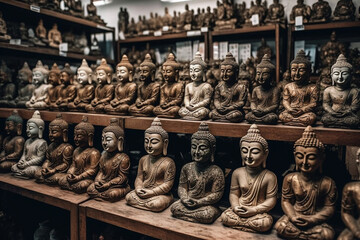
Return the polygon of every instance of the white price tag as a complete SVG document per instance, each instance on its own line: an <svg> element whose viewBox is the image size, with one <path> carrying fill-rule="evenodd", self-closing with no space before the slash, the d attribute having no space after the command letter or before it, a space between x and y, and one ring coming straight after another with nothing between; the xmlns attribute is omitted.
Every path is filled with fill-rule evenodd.
<svg viewBox="0 0 360 240"><path fill-rule="evenodd" d="M21 45L21 39L10 39L10 42L8 43L15 45Z"/></svg>
<svg viewBox="0 0 360 240"><path fill-rule="evenodd" d="M105 26L98 24L97 23L97 28L105 30L111 30L111 29Z"/></svg>
<svg viewBox="0 0 360 240"><path fill-rule="evenodd" d="M99 46L91 46L91 48L90 46L91 50L99 50Z"/></svg>
<svg viewBox="0 0 360 240"><path fill-rule="evenodd" d="M201 32L208 32L208 27L201 27Z"/></svg>
<svg viewBox="0 0 360 240"><path fill-rule="evenodd" d="M119 39L121 40L125 40L125 36L123 31L120 31L119 34Z"/></svg>
<svg viewBox="0 0 360 240"><path fill-rule="evenodd" d="M296 16L295 19L295 31L299 31L304 30L303 20L303 16Z"/></svg>
<svg viewBox="0 0 360 240"><path fill-rule="evenodd" d="M67 52L65 52L59 51L59 56L67 57Z"/></svg>
<svg viewBox="0 0 360 240"><path fill-rule="evenodd" d="M201 35L201 31L197 30L199 31L187 31L187 35L188 37L193 36L200 36Z"/></svg>
<svg viewBox="0 0 360 240"><path fill-rule="evenodd" d="M30 10L35 12L40 13L40 7L35 5L30 5Z"/></svg>
<svg viewBox="0 0 360 240"><path fill-rule="evenodd" d="M142 32L142 35L149 35L150 34L149 30L146 30Z"/></svg>
<svg viewBox="0 0 360 240"><path fill-rule="evenodd" d="M158 30L160 31L155 31L154 34L154 36L162 36L162 31Z"/></svg>
<svg viewBox="0 0 360 240"><path fill-rule="evenodd" d="M68 50L68 43L66 42L59 44L59 52L67 52Z"/></svg>
<svg viewBox="0 0 360 240"><path fill-rule="evenodd" d="M162 29L162 31L166 32L169 31L169 26L163 26Z"/></svg>
<svg viewBox="0 0 360 240"><path fill-rule="evenodd" d="M254 14L255 15L252 15L251 19L253 27L255 25L259 25L259 15L258 14Z"/></svg>

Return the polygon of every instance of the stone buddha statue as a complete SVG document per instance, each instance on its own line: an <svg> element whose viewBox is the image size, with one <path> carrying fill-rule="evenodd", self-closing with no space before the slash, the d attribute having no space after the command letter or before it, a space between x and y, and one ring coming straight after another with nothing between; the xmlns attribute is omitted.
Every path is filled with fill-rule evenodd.
<svg viewBox="0 0 360 240"><path fill-rule="evenodd" d="M273 217L267 213L276 205L276 197L278 188L276 175L272 172L266 169L266 160L269 152L267 141L260 135L260 131L254 123L250 128L245 136L240 139L240 149L243 167L236 169L233 173L231 179L231 183L229 199L231 207L223 212L221 218L222 223L226 226L244 231L253 232L265 232L271 229L273 221Z"/></svg>
<svg viewBox="0 0 360 240"><path fill-rule="evenodd" d="M62 42L62 39L61 34L56 23L55 23L52 28L48 33L48 36L49 46L55 48L59 48L59 46Z"/></svg>
<svg viewBox="0 0 360 240"><path fill-rule="evenodd" d="M22 136L23 119L19 116L17 111L15 109L9 117L5 120L5 129L6 135L2 142L2 150L0 154L0 172L10 172L12 166L16 164L19 160L23 153L25 139Z"/></svg>
<svg viewBox="0 0 360 240"><path fill-rule="evenodd" d="M289 23L294 24L295 22L295 18L299 16L302 16L303 18L303 23L308 23L310 19L311 15L311 7L308 5L304 4L304 0L297 0L297 4L293 7L290 14L290 18Z"/></svg>
<svg viewBox="0 0 360 240"><path fill-rule="evenodd" d="M346 55L347 51L347 49L344 44L340 42L337 40L337 36L335 31L333 31L330 36L330 41L329 41L321 47L320 55L321 63L322 67L324 68L328 67L329 69L334 63L335 65L336 60L340 54Z"/></svg>
<svg viewBox="0 0 360 240"><path fill-rule="evenodd" d="M60 82L59 97L56 101L56 110L64 111L68 110L67 109L68 104L74 100L76 96L76 87L73 83L74 73L71 69L69 64L67 62L64 67L61 71L60 76Z"/></svg>
<svg viewBox="0 0 360 240"><path fill-rule="evenodd" d="M253 89L250 102L251 112L246 114L245 118L249 123L254 123L277 124L278 118L276 112L279 106L280 96L280 91L275 83L276 72L275 67L271 62L269 56L265 54L261 62L257 65L256 80L258 86Z"/></svg>
<svg viewBox="0 0 360 240"><path fill-rule="evenodd" d="M273 0L273 2L269 7L267 15L265 19L265 23L269 24L276 23L285 23L285 14L284 7L280 2L279 4L279 0Z"/></svg>
<svg viewBox="0 0 360 240"><path fill-rule="evenodd" d="M93 84L92 86L92 79L93 71L88 65L87 61L83 58L81 66L77 69L77 81L79 84L77 87L76 92L76 96L74 100L68 103L68 107L67 105L69 111L78 111L85 112L85 107L90 104L91 100L93 100L94 96L95 88Z"/></svg>
<svg viewBox="0 0 360 240"><path fill-rule="evenodd" d="M280 237L288 239L333 239L335 234L333 228L326 223L331 217L335 210L335 204L337 197L337 192L335 182L330 178L322 174L322 167L325 157L324 146L317 138L311 126L307 126L302 137L295 142L294 149L294 154L297 172L287 174L284 179L282 187L282 208L285 214L277 221L274 227Z"/></svg>
<svg viewBox="0 0 360 240"><path fill-rule="evenodd" d="M351 80L353 67L342 54L340 54L335 64L331 68L331 77L334 85L329 87L324 90L323 99L323 106L325 113L321 119L325 127L352 128L359 128L360 124L360 119L357 114L360 109L360 92L358 88L353 88L351 85Z"/></svg>
<svg viewBox="0 0 360 240"><path fill-rule="evenodd" d="M105 112L109 114L120 115L128 115L129 106L135 102L137 90L137 86L135 82L133 82L133 75L134 69L133 65L129 61L127 55L123 55L121 62L116 66L116 74L118 82L115 88L115 96L113 100L111 100L109 104L105 106Z"/></svg>
<svg viewBox="0 0 360 240"><path fill-rule="evenodd" d="M206 80L205 72L207 67L206 63L202 60L200 52L197 52L194 59L190 64L190 75L192 82L187 84L185 89L184 106L179 110L179 114L183 119L196 120L200 120L207 119L210 112L210 105L213 93L213 88Z"/></svg>
<svg viewBox="0 0 360 240"><path fill-rule="evenodd" d="M254 25L252 21L252 16L254 15L258 15L258 24L255 25L263 25L266 16L267 10L265 6L261 4L261 0L255 0L256 4L251 5L251 6L248 13L246 17L245 24L249 26Z"/></svg>
<svg viewBox="0 0 360 240"><path fill-rule="evenodd" d="M88 16L86 18L92 21L96 22L100 24L106 25L106 24L102 18L98 15L97 14L97 9L93 2L94 2L94 0L90 0L90 2L87 6L87 10Z"/></svg>
<svg viewBox="0 0 360 240"><path fill-rule="evenodd" d="M245 85L239 84L237 81L239 66L230 52L226 56L225 60L221 64L221 81L215 88L214 99L214 103L215 109L210 112L209 116L213 121L232 122L241 122L244 118L243 106L245 105L248 94L248 90Z"/></svg>
<svg viewBox="0 0 360 240"><path fill-rule="evenodd" d="M32 83L32 72L27 63L28 62L24 62L24 64L22 68L18 71L17 80L18 78L18 95L14 100L9 103L10 106L15 107L19 107L24 108L27 101L29 101L35 89L35 85L33 84Z"/></svg>
<svg viewBox="0 0 360 240"><path fill-rule="evenodd" d="M346 20L350 21L354 21L355 19L355 13L356 9L352 1L353 0L339 0L337 3L337 4L333 13L333 21L346 21Z"/></svg>
<svg viewBox="0 0 360 240"><path fill-rule="evenodd" d="M155 212L159 212L164 210L173 202L173 197L170 191L173 185L176 171L176 167L174 161L170 158L166 156L169 139L168 138L168 133L163 129L159 118L155 118L149 128L145 130L144 146L148 155L143 156L139 161L138 170L135 182L135 189L126 195L126 203L134 207Z"/></svg>
<svg viewBox="0 0 360 240"><path fill-rule="evenodd" d="M11 167L11 172L12 170L14 176L22 178L34 178L37 171L41 169L41 165L45 159L45 155L48 147L46 142L43 138L43 134L45 126L45 122L41 119L40 112L36 110L31 118L27 122L26 131L28 138L24 145L24 150L22 155L19 161Z"/></svg>
<svg viewBox="0 0 360 240"><path fill-rule="evenodd" d="M150 54L146 54L144 61L140 65L140 79L141 83L138 86L137 94L137 98L134 104L129 107L129 113L134 116L152 116L154 107L158 104L159 100L160 84L154 82L155 78L155 72L156 68L151 59Z"/></svg>
<svg viewBox="0 0 360 240"><path fill-rule="evenodd" d="M16 91L16 86L12 81L12 77L11 70L7 67L6 62L2 60L0 68L0 106L5 107L9 107L9 101L11 101L15 99Z"/></svg>
<svg viewBox="0 0 360 240"><path fill-rule="evenodd" d="M216 146L216 139L209 131L207 123L202 122L199 127L198 131L193 134L191 138L191 154L193 162L185 164L181 170L178 190L179 200L174 203L171 207L171 211L173 216L180 219L192 222L206 223L209 224L214 222L221 214L221 210L216 206L217 202L221 199L224 192L225 179L223 171L217 166L213 164L214 160L214 154Z"/></svg>
<svg viewBox="0 0 360 240"><path fill-rule="evenodd" d="M323 0L319 0L313 4L312 7L312 13L311 17L310 22L327 22L330 20L331 16L331 8L328 2Z"/></svg>
<svg viewBox="0 0 360 240"><path fill-rule="evenodd" d="M167 7L165 7L164 11L165 13L163 17L162 16L162 20L163 26L167 26L171 28L172 24L172 20L173 20L172 16L170 15Z"/></svg>
<svg viewBox="0 0 360 240"><path fill-rule="evenodd" d="M107 63L105 59L103 58L100 65L96 68L96 75L98 83L98 85L95 90L95 96L91 103L86 106L85 108L87 112L104 112L104 109L106 105L108 105L113 98L114 94L114 85L111 84L112 78L112 74L113 72L111 68Z"/></svg>
<svg viewBox="0 0 360 240"><path fill-rule="evenodd" d="M40 18L38 25L35 30L35 34L37 38L40 42L36 41L35 43L36 45L45 46L46 43L49 43L49 40L47 38L47 31L43 24L43 20L41 19Z"/></svg>
<svg viewBox="0 0 360 240"><path fill-rule="evenodd" d="M102 134L102 145L104 149L99 162L99 171L95 178L95 181L88 187L87 192L92 198L101 199L113 202L120 200L130 191L130 187L128 183L128 177L130 166L130 159L128 155L123 152L124 136L124 131L119 125L117 117L110 119L110 125L104 128Z"/></svg>
<svg viewBox="0 0 360 240"><path fill-rule="evenodd" d="M264 38L262 38L261 41L261 46L257 48L256 61L258 63L260 63L264 55L267 54L268 58L272 59L272 49L267 44Z"/></svg>
<svg viewBox="0 0 360 240"><path fill-rule="evenodd" d="M300 50L293 61L290 64L291 78L292 82L288 84L284 87L283 94L283 105L285 109L284 111L280 113L279 118L283 123L287 125L300 126L305 126L314 124L316 120L316 116L314 112L316 107L319 93L318 89L315 84L310 84L309 79L311 71L311 65L310 61L306 58L304 50Z"/></svg>
<svg viewBox="0 0 360 240"><path fill-rule="evenodd" d="M60 84L60 70L57 65L58 64L54 63L49 73L48 81L49 87L47 91L47 97L45 101L47 105L47 106L50 110L54 110L57 109L56 101L58 100L60 96L59 97L61 87Z"/></svg>
<svg viewBox="0 0 360 240"><path fill-rule="evenodd" d="M87 189L94 181L94 179L98 171L99 165L100 153L97 149L93 147L94 127L91 123L88 123L87 119L84 115L82 122L81 122L75 126L74 135L74 141L77 148L74 151L72 157L72 163L70 167L67 172L60 174L58 183L61 188L65 189L70 190L77 193L85 193Z"/></svg>
<svg viewBox="0 0 360 240"><path fill-rule="evenodd" d="M50 122L49 127L49 138L51 142L46 152L45 160L42 166L35 174L36 181L40 183L54 184L58 184L58 182L63 173L66 173L69 168L71 164L73 152L74 150L73 146L68 143L68 123L62 119L62 115L59 113L56 118Z"/></svg>
<svg viewBox="0 0 360 240"><path fill-rule="evenodd" d="M72 16L79 17L84 17L84 10L82 6L81 0L70 0L71 5L69 11Z"/></svg>

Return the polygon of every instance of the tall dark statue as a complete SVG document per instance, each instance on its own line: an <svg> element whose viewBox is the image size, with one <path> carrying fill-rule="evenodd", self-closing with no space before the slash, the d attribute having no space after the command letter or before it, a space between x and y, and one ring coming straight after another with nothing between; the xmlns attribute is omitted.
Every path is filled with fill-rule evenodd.
<svg viewBox="0 0 360 240"><path fill-rule="evenodd" d="M57 110L66 111L67 109L68 103L73 101L76 96L76 87L73 83L74 73L71 69L69 64L67 62L64 67L61 71L60 76L60 82L59 97L56 101L56 105L55 109Z"/></svg>
<svg viewBox="0 0 360 240"><path fill-rule="evenodd" d="M48 83L50 87L48 88L47 93L47 97L45 100L46 103L48 108L51 110L53 110L57 109L57 105L56 102L60 96L60 91L61 87L60 82L60 70L57 65L55 62L49 72Z"/></svg>
<svg viewBox="0 0 360 240"><path fill-rule="evenodd" d="M9 102L9 106L12 107L17 107L24 108L27 101L29 101L35 89L35 85L32 84L32 72L27 63L28 62L24 62L24 64L22 68L18 71L17 80L18 78L18 84L17 89L18 87L18 95L14 100Z"/></svg>
<svg viewBox="0 0 360 240"><path fill-rule="evenodd" d="M311 15L311 10L310 6L305 4L304 1L305 0L297 0L297 4L292 8L290 15L289 23L294 24L295 22L295 18L301 16L302 16L303 20L303 24L304 22L305 24L309 22Z"/></svg>
<svg viewBox="0 0 360 240"><path fill-rule="evenodd" d="M12 76L11 71L7 66L4 60L2 60L0 68L0 106L5 107L9 107L9 101L10 101L14 100L16 92L16 87L14 83L12 81Z"/></svg>
<svg viewBox="0 0 360 240"><path fill-rule="evenodd" d="M323 0L319 0L313 4L312 7L312 13L311 17L310 22L326 22L330 20L331 16L331 8L328 2Z"/></svg>
<svg viewBox="0 0 360 240"><path fill-rule="evenodd" d="M353 21L355 18L355 12L356 10L352 0L339 0L337 3L337 4L333 13L333 20L336 21Z"/></svg>

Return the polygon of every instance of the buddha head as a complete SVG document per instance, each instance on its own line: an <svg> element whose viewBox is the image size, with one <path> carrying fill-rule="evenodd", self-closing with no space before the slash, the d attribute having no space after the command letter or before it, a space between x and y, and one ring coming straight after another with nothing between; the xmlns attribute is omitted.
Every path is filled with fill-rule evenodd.
<svg viewBox="0 0 360 240"><path fill-rule="evenodd" d="M5 126L5 130L7 135L19 135L19 137L22 133L23 120L18 114L17 110L14 110L10 116L6 119Z"/></svg>
<svg viewBox="0 0 360 240"><path fill-rule="evenodd" d="M38 138L42 138L45 126L45 124L43 120L41 119L40 112L37 110L36 110L33 115L27 122L26 132L28 137L33 139Z"/></svg>
<svg viewBox="0 0 360 240"><path fill-rule="evenodd" d="M117 64L116 69L116 74L118 81L123 82L125 83L129 81L131 82L133 79L133 72L134 68L132 64L129 61L127 55L124 54L122 57L121 62Z"/></svg>
<svg viewBox="0 0 360 240"><path fill-rule="evenodd" d="M110 153L113 152L117 151L121 152L123 151L124 137L124 132L122 128L121 128L119 124L119 120L116 118L111 118L110 121L110 125L104 128L102 132L102 145L105 151Z"/></svg>
<svg viewBox="0 0 360 240"><path fill-rule="evenodd" d="M274 83L275 73L275 67L271 62L269 56L266 54L265 54L262 59L260 63L257 65L256 70L256 75L255 79L258 84L261 85L267 85L269 86Z"/></svg>
<svg viewBox="0 0 360 240"><path fill-rule="evenodd" d="M49 138L51 142L68 142L68 123L64 120L63 120L61 112L60 114L59 112L54 120L50 122L49 127Z"/></svg>
<svg viewBox="0 0 360 240"><path fill-rule="evenodd" d="M152 62L151 55L148 53L147 53L144 60L140 65L140 81L144 81L149 82L153 81L155 78L156 65Z"/></svg>
<svg viewBox="0 0 360 240"><path fill-rule="evenodd" d="M152 156L157 156L161 155L166 156L167 154L167 149L169 140L168 139L168 134L162 127L162 125L159 118L157 117L156 117L149 128L145 130L144 146L147 153Z"/></svg>
<svg viewBox="0 0 360 240"><path fill-rule="evenodd" d="M74 73L71 69L69 63L66 63L64 68L61 70L60 79L60 83L66 85L72 84Z"/></svg>
<svg viewBox="0 0 360 240"><path fill-rule="evenodd" d="M59 69L57 64L55 63L54 63L50 71L49 70L48 83L54 86L58 85L60 82L60 69Z"/></svg>
<svg viewBox="0 0 360 240"><path fill-rule="evenodd" d="M90 123L88 122L88 118L85 116L83 116L82 121L83 122L81 122L75 126L74 135L74 141L76 146L83 148L88 147L92 147L93 145L94 130L94 126Z"/></svg>
<svg viewBox="0 0 360 240"><path fill-rule="evenodd" d="M194 161L201 164L203 163L207 163L214 162L214 155L216 147L216 140L214 136L209 132L209 128L207 123L205 122L201 122L199 126L198 131L193 134L191 138L191 154L193 161Z"/></svg>
<svg viewBox="0 0 360 240"><path fill-rule="evenodd" d="M225 81L226 82L235 82L238 75L239 67L239 66L236 62L234 57L233 56L230 52L228 52L223 62L222 61L220 67L221 75L220 73L221 80Z"/></svg>
<svg viewBox="0 0 360 240"><path fill-rule="evenodd" d="M297 54L294 60L290 62L291 80L297 84L303 84L308 83L311 72L311 65L310 61L307 58L305 54L304 50L300 50Z"/></svg>
<svg viewBox="0 0 360 240"><path fill-rule="evenodd" d="M191 80L195 82L206 81L205 75L207 66L205 62L203 60L201 56L200 52L196 52L196 54L193 61L190 62L190 68L189 66Z"/></svg>
<svg viewBox="0 0 360 240"><path fill-rule="evenodd" d="M106 59L102 58L100 65L96 68L96 76L98 81L100 85L110 84L112 79L112 68L107 64Z"/></svg>
<svg viewBox="0 0 360 240"><path fill-rule="evenodd" d="M77 69L77 79L80 84L84 85L88 84L92 84L92 76L93 72L91 68L88 65L87 61L84 59L83 58L81 66Z"/></svg>
<svg viewBox="0 0 360 240"><path fill-rule="evenodd" d="M180 65L175 59L175 57L173 53L169 53L167 60L163 63L162 68L162 72L163 78L165 81L166 82L174 82L179 80L179 75Z"/></svg>
<svg viewBox="0 0 360 240"><path fill-rule="evenodd" d="M26 63L25 61L23 66L18 72L17 79L18 77L19 82L27 83L31 83L32 81L32 72L30 68L29 67L27 61Z"/></svg>
<svg viewBox="0 0 360 240"><path fill-rule="evenodd" d="M36 67L32 70L32 74L33 76L32 81L34 85L39 86L44 83L46 84L47 82L47 78L49 73L48 69L45 68L40 60L39 60L36 65Z"/></svg>
<svg viewBox="0 0 360 240"><path fill-rule="evenodd" d="M340 86L338 87L344 88L349 87L351 83L352 70L353 68L352 66L347 60L343 54L340 54L336 62L331 68L331 77L333 85Z"/></svg>

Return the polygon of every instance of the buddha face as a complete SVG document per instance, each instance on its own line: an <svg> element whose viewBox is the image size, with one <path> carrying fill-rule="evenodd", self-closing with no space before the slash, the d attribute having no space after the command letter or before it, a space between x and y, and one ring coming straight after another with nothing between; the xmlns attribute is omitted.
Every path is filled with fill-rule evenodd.
<svg viewBox="0 0 360 240"><path fill-rule="evenodd" d="M147 153L152 156L157 156L161 154L162 154L163 150L164 142L160 134L154 133L145 133L144 146Z"/></svg>
<svg viewBox="0 0 360 240"><path fill-rule="evenodd" d="M202 66L199 64L193 64L195 65L190 65L190 74L191 80L195 82L199 82L203 80L203 76L204 72Z"/></svg>
<svg viewBox="0 0 360 240"><path fill-rule="evenodd" d="M49 73L48 82L49 84L56 85L58 84L58 78L56 73L52 72Z"/></svg>
<svg viewBox="0 0 360 240"><path fill-rule="evenodd" d="M266 67L260 68L258 66L256 73L256 79L255 79L258 84L261 85L268 83L272 80L272 74L270 68Z"/></svg>
<svg viewBox="0 0 360 240"><path fill-rule="evenodd" d="M334 67L332 71L331 77L333 82L338 86L340 86L340 87L348 85L351 79L351 73L349 68L347 67Z"/></svg>
<svg viewBox="0 0 360 240"><path fill-rule="evenodd" d="M163 66L162 69L162 73L163 77L166 82L174 82L176 77L176 72L174 68L175 67L169 66Z"/></svg>
<svg viewBox="0 0 360 240"><path fill-rule="evenodd" d="M33 80L32 78L34 85L38 86L42 84L44 81L45 76L44 75L41 71L34 71L33 74Z"/></svg>
<svg viewBox="0 0 360 240"><path fill-rule="evenodd" d="M88 78L89 76L85 70L78 70L77 78L79 83L83 85L86 85L84 84L88 83Z"/></svg>
<svg viewBox="0 0 360 240"><path fill-rule="evenodd" d="M191 142L191 154L193 161L200 163L203 163L208 162L211 160L212 152L209 141L204 139L192 139Z"/></svg>
<svg viewBox="0 0 360 240"><path fill-rule="evenodd" d="M113 152L117 150L117 142L118 142L116 137L114 133L112 132L103 132L102 137L102 145L105 151L109 152Z"/></svg>
<svg viewBox="0 0 360 240"><path fill-rule="evenodd" d="M88 136L87 131L86 131L83 129L75 129L74 134L74 142L76 146L80 147L84 147L88 146Z"/></svg>
<svg viewBox="0 0 360 240"><path fill-rule="evenodd" d="M268 152L264 150L263 146L258 142L252 141L254 142L251 142L243 141L240 146L241 156L245 165L249 167L254 168L261 166L266 159L268 154Z"/></svg>
<svg viewBox="0 0 360 240"><path fill-rule="evenodd" d="M291 66L291 77L292 81L302 83L307 81L309 77L309 72L306 64L304 63L292 63Z"/></svg>
<svg viewBox="0 0 360 240"><path fill-rule="evenodd" d="M236 77L235 74L234 67L231 65L221 65L220 69L221 73L220 76L223 81L227 82L232 80Z"/></svg>
<svg viewBox="0 0 360 240"><path fill-rule="evenodd" d="M65 85L69 83L70 83L70 75L66 72L62 71L64 72L61 72L60 77L60 82L61 84L65 84Z"/></svg>
<svg viewBox="0 0 360 240"><path fill-rule="evenodd" d="M297 146L294 153L295 161L298 170L305 173L313 173L319 169L321 165L321 155L317 147L309 147Z"/></svg>
<svg viewBox="0 0 360 240"><path fill-rule="evenodd" d="M128 69L124 66L119 66L118 68L117 66L116 73L117 77L120 82L125 82L129 80L129 76L130 76Z"/></svg>
<svg viewBox="0 0 360 240"><path fill-rule="evenodd" d="M21 72L18 73L17 77L20 82L28 82L29 78L28 74L25 74L27 73L21 71Z"/></svg>
<svg viewBox="0 0 360 240"><path fill-rule="evenodd" d="M140 81L145 81L151 79L151 71L149 67L147 66L140 66Z"/></svg>
<svg viewBox="0 0 360 240"><path fill-rule="evenodd" d="M7 135L11 135L11 134L16 132L16 127L14 121L6 121L5 126L5 130Z"/></svg>
<svg viewBox="0 0 360 240"><path fill-rule="evenodd" d="M61 126L51 126L50 124L49 129L49 140L52 142L58 142L62 140L63 138L63 132L61 128L59 127Z"/></svg>
<svg viewBox="0 0 360 240"><path fill-rule="evenodd" d="M102 85L106 84L107 80L107 75L105 71L106 70L100 69L99 68L96 72L96 76L99 83L100 84L104 84Z"/></svg>
<svg viewBox="0 0 360 240"><path fill-rule="evenodd" d="M37 124L33 122L29 122L27 123L26 132L28 137L30 138L34 138L38 137L39 132L39 128Z"/></svg>

